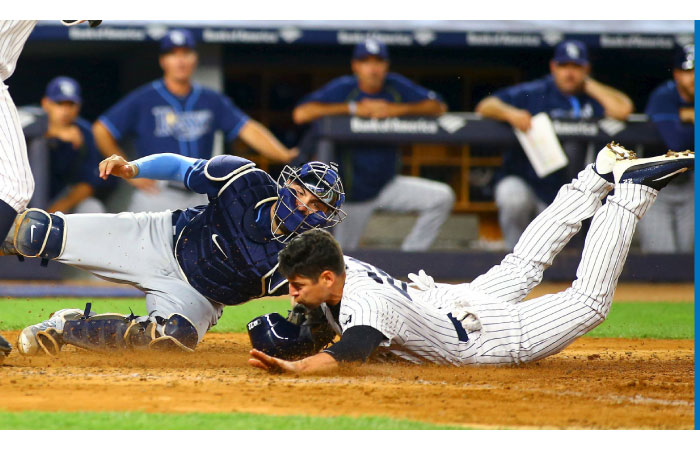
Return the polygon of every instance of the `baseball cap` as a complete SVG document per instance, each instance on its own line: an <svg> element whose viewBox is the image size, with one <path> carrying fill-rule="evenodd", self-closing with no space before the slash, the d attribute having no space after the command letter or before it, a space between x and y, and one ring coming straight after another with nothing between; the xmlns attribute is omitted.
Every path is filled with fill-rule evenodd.
<svg viewBox="0 0 700 450"><path fill-rule="evenodd" d="M183 47L191 49L194 49L196 44L193 34L188 29L172 29L161 39L160 43L161 53L166 53L178 47Z"/></svg>
<svg viewBox="0 0 700 450"><path fill-rule="evenodd" d="M579 65L585 65L589 63L587 46L583 42L576 40L566 40L557 45L554 52L553 61L559 64L572 63Z"/></svg>
<svg viewBox="0 0 700 450"><path fill-rule="evenodd" d="M82 103L81 92L81 88L78 82L72 78L64 76L60 76L51 80L46 87L45 96L54 102L70 101L78 104Z"/></svg>
<svg viewBox="0 0 700 450"><path fill-rule="evenodd" d="M677 51L675 56L674 63L674 68L681 70L694 70L694 44L690 44L682 47Z"/></svg>
<svg viewBox="0 0 700 450"><path fill-rule="evenodd" d="M363 42L356 44L353 53L353 59L358 60L364 59L370 56L375 56L385 60L389 60L389 53L386 44L374 38L370 38Z"/></svg>

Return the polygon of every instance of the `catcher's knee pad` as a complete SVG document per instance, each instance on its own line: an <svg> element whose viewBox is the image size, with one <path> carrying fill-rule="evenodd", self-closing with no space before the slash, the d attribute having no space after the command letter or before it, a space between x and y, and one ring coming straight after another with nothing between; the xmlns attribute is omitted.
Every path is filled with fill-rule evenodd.
<svg viewBox="0 0 700 450"><path fill-rule="evenodd" d="M198 342L198 335L195 325L186 317L179 314L172 314L166 319L159 317L155 318L158 324L157 333L159 336L154 338L149 344L149 349L160 350L181 350L193 352Z"/></svg>
<svg viewBox="0 0 700 450"><path fill-rule="evenodd" d="M64 219L57 215L49 213L40 209L31 208L25 211L17 219L14 234L14 247L19 254L26 257L39 257L46 262L51 259L55 259L61 255L64 249L66 232Z"/></svg>

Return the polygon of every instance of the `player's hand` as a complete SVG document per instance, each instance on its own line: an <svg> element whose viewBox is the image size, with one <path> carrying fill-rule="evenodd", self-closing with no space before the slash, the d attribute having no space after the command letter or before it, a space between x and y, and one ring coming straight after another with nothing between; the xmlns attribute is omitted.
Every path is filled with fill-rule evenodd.
<svg viewBox="0 0 700 450"><path fill-rule="evenodd" d="M681 121L681 122L692 123L694 124L694 115L695 111L693 107L685 107L679 109L679 117Z"/></svg>
<svg viewBox="0 0 700 450"><path fill-rule="evenodd" d="M288 159L287 160L282 162L287 164L291 163L293 160L299 156L299 150L297 147L293 147L295 148L292 148L287 151L287 155Z"/></svg>
<svg viewBox="0 0 700 450"><path fill-rule="evenodd" d="M250 349L250 354L251 358L248 361L249 365L272 373L295 372L295 367L293 362L288 361L273 357L266 354L265 353L255 349Z"/></svg>
<svg viewBox="0 0 700 450"><path fill-rule="evenodd" d="M532 117L528 111L524 110L516 109L509 113L507 120L512 126L519 130L524 132L528 131L531 127L531 123Z"/></svg>
<svg viewBox="0 0 700 450"><path fill-rule="evenodd" d="M379 118L385 118L390 116L390 103L382 99L368 99L366 98L357 103L357 115L362 117Z"/></svg>
<svg viewBox="0 0 700 450"><path fill-rule="evenodd" d="M409 286L422 291L433 289L435 286L435 282L432 276L428 275L425 271L421 269L417 275L413 273L409 273L408 276L412 283L409 284Z"/></svg>
<svg viewBox="0 0 700 450"><path fill-rule="evenodd" d="M99 177L106 180L111 175L126 179L130 179L137 175L138 171L137 166L132 165L122 157L118 155L113 155L100 162L99 167Z"/></svg>
<svg viewBox="0 0 700 450"><path fill-rule="evenodd" d="M66 126L49 126L45 136L55 138L65 142L71 143L74 149L79 149L84 143L83 135L78 126L73 124Z"/></svg>

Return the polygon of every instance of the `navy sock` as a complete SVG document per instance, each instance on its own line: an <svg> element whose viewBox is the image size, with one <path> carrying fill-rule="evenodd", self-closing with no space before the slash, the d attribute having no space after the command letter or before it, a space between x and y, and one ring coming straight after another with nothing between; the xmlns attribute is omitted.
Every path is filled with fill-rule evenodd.
<svg viewBox="0 0 700 450"><path fill-rule="evenodd" d="M11 206L4 202L5 201L0 200L0 243L6 237L12 225L17 213Z"/></svg>

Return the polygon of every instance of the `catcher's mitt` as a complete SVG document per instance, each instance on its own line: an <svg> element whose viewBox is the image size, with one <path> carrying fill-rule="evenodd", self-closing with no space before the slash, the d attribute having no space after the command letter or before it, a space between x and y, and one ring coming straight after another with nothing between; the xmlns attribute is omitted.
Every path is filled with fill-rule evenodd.
<svg viewBox="0 0 700 450"><path fill-rule="evenodd" d="M310 335L314 345L314 353L318 352L332 342L337 333L330 325L321 307L311 310L300 304L296 304L288 314L287 321L300 326L302 335Z"/></svg>

